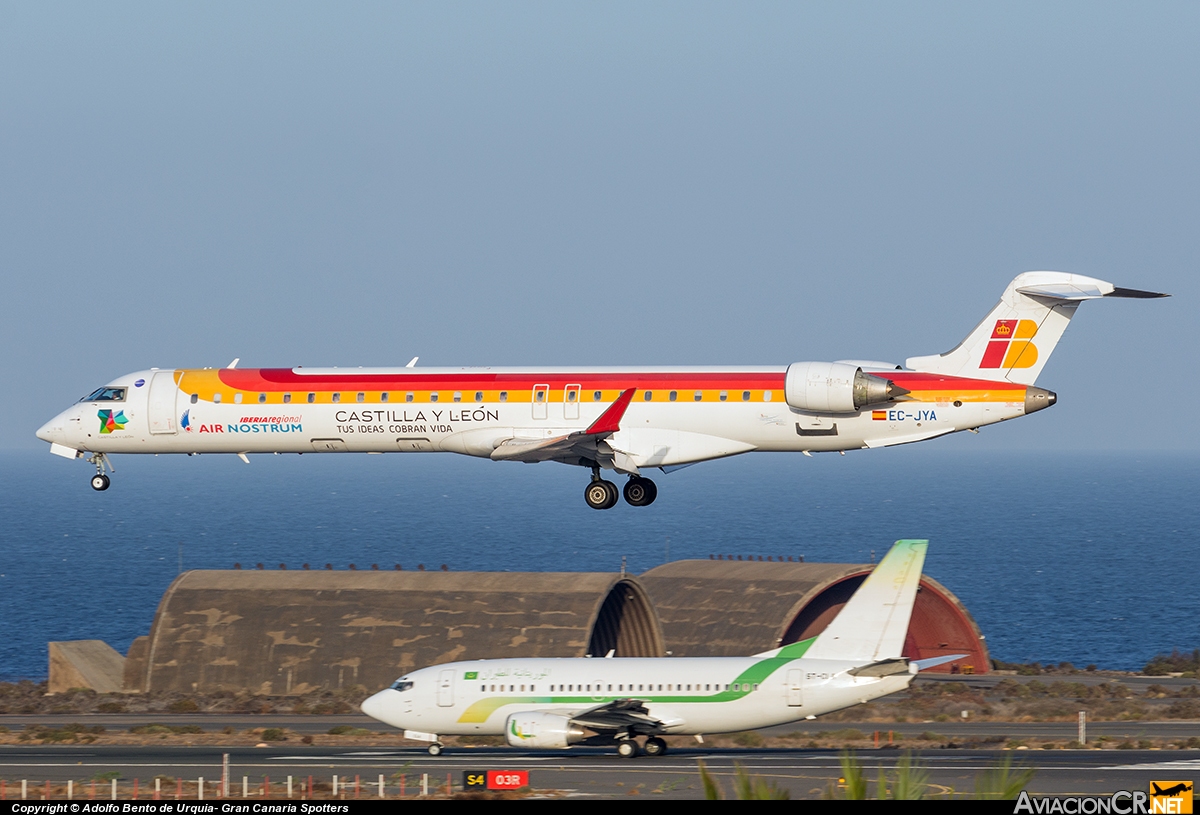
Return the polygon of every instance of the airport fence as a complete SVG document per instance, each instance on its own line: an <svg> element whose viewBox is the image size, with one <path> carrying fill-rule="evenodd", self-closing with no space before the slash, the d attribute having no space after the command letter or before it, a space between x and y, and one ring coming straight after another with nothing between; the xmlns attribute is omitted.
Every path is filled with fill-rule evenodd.
<svg viewBox="0 0 1200 815"><path fill-rule="evenodd" d="M360 775L348 776L288 776L272 781L269 776L254 777L242 776L240 780L198 777L194 779L160 776L149 779L126 779L103 773L88 779L59 781L20 779L0 779L0 801L59 800L99 801L162 800L334 800L375 799L451 796L460 789L449 772L444 779L427 773L398 773L389 777L381 774L375 779L363 779Z"/></svg>

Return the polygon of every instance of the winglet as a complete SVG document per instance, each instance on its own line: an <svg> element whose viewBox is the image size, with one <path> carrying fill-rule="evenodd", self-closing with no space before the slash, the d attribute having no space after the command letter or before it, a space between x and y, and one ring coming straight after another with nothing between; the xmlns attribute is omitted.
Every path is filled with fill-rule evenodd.
<svg viewBox="0 0 1200 815"><path fill-rule="evenodd" d="M593 435L607 433L614 433L618 431L620 422L630 403L636 389L630 388L623 391L613 403L584 432L588 435Z"/></svg>

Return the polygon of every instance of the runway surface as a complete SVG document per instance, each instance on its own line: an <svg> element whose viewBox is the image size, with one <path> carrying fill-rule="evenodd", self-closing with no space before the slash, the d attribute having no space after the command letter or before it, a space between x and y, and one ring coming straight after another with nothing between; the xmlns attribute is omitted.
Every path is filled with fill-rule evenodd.
<svg viewBox="0 0 1200 815"><path fill-rule="evenodd" d="M735 763L790 790L793 798L816 798L841 773L836 751L753 749L678 749L661 758L620 759L608 750L584 748L561 752L527 751L503 748L459 748L434 759L418 748L362 750L280 745L264 748L89 746L0 746L0 777L8 780L10 795L16 779L30 778L30 790L45 782L83 781L107 772L118 771L125 783L139 777L145 792L154 776L218 779L224 753L229 753L231 789L240 790L243 775L253 791L269 775L278 790L288 775L298 781L311 775L328 783L335 773L346 783L360 777L362 797L376 797L378 776L385 776L388 798L399 794L399 775L405 775L406 793L412 795L424 773L435 783L444 784L448 774L459 787L464 772L492 769L529 770L531 787L589 798L655 794L673 798L702 798L696 762L702 760L731 789ZM935 791L971 792L978 776L1005 755L1037 769L1029 792L1067 794L1106 794L1119 789L1146 790L1150 781L1200 777L1200 751L1031 751L927 750L915 753L928 770ZM900 756L896 750L869 751L859 753L872 785L880 767L891 770Z"/></svg>
<svg viewBox="0 0 1200 815"><path fill-rule="evenodd" d="M15 732L31 725L58 727L71 723L103 726L112 731L126 731L133 727L154 723L170 725L195 725L210 733L219 732L228 727L241 731L256 728L284 728L296 734L318 736L337 726L345 725L399 735L396 731L362 714L343 715L239 714L95 714L73 715L31 714L27 715L0 715L0 724ZM815 732L856 729L868 734L876 730L914 736L930 731L958 740L998 735L1014 738L1074 739L1077 734L1076 722L1005 722L969 721L888 723L884 722L830 722L818 720L795 722L771 728L760 728L759 733L769 736L799 731ZM1088 722L1087 729L1088 737L1184 739L1200 735L1200 722L1185 720L1161 721L1118 721Z"/></svg>

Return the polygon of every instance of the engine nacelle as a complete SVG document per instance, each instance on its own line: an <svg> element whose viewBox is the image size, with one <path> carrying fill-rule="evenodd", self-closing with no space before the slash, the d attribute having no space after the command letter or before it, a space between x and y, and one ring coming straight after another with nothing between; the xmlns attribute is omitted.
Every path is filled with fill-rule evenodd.
<svg viewBox="0 0 1200 815"><path fill-rule="evenodd" d="M882 376L864 373L858 365L836 362L799 362L788 366L785 384L785 398L789 406L801 410L823 413L853 413L866 406L890 402L910 392Z"/></svg>
<svg viewBox="0 0 1200 815"><path fill-rule="evenodd" d="M563 749L586 738L583 728L572 724L568 717L559 714L531 711L511 714L506 721L505 737L509 746L536 748L554 748Z"/></svg>

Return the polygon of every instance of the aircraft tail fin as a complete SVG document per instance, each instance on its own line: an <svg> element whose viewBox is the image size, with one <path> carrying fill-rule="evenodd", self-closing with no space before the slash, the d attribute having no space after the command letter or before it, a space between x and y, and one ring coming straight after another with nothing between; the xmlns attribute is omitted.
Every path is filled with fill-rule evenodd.
<svg viewBox="0 0 1200 815"><path fill-rule="evenodd" d="M833 620L808 648L804 654L807 658L851 660L866 664L901 658L925 558L928 542L923 540L901 540L896 542Z"/></svg>
<svg viewBox="0 0 1200 815"><path fill-rule="evenodd" d="M906 367L918 371L993 380L1005 380L1020 384L1033 385L1080 303L1085 300L1107 297L1134 298L1153 298L1169 296L1161 293L1119 288L1107 282L1080 275L1048 271L1037 271L1020 274L1008 285L999 302L977 327L954 349L943 354L913 357L906 360Z"/></svg>

